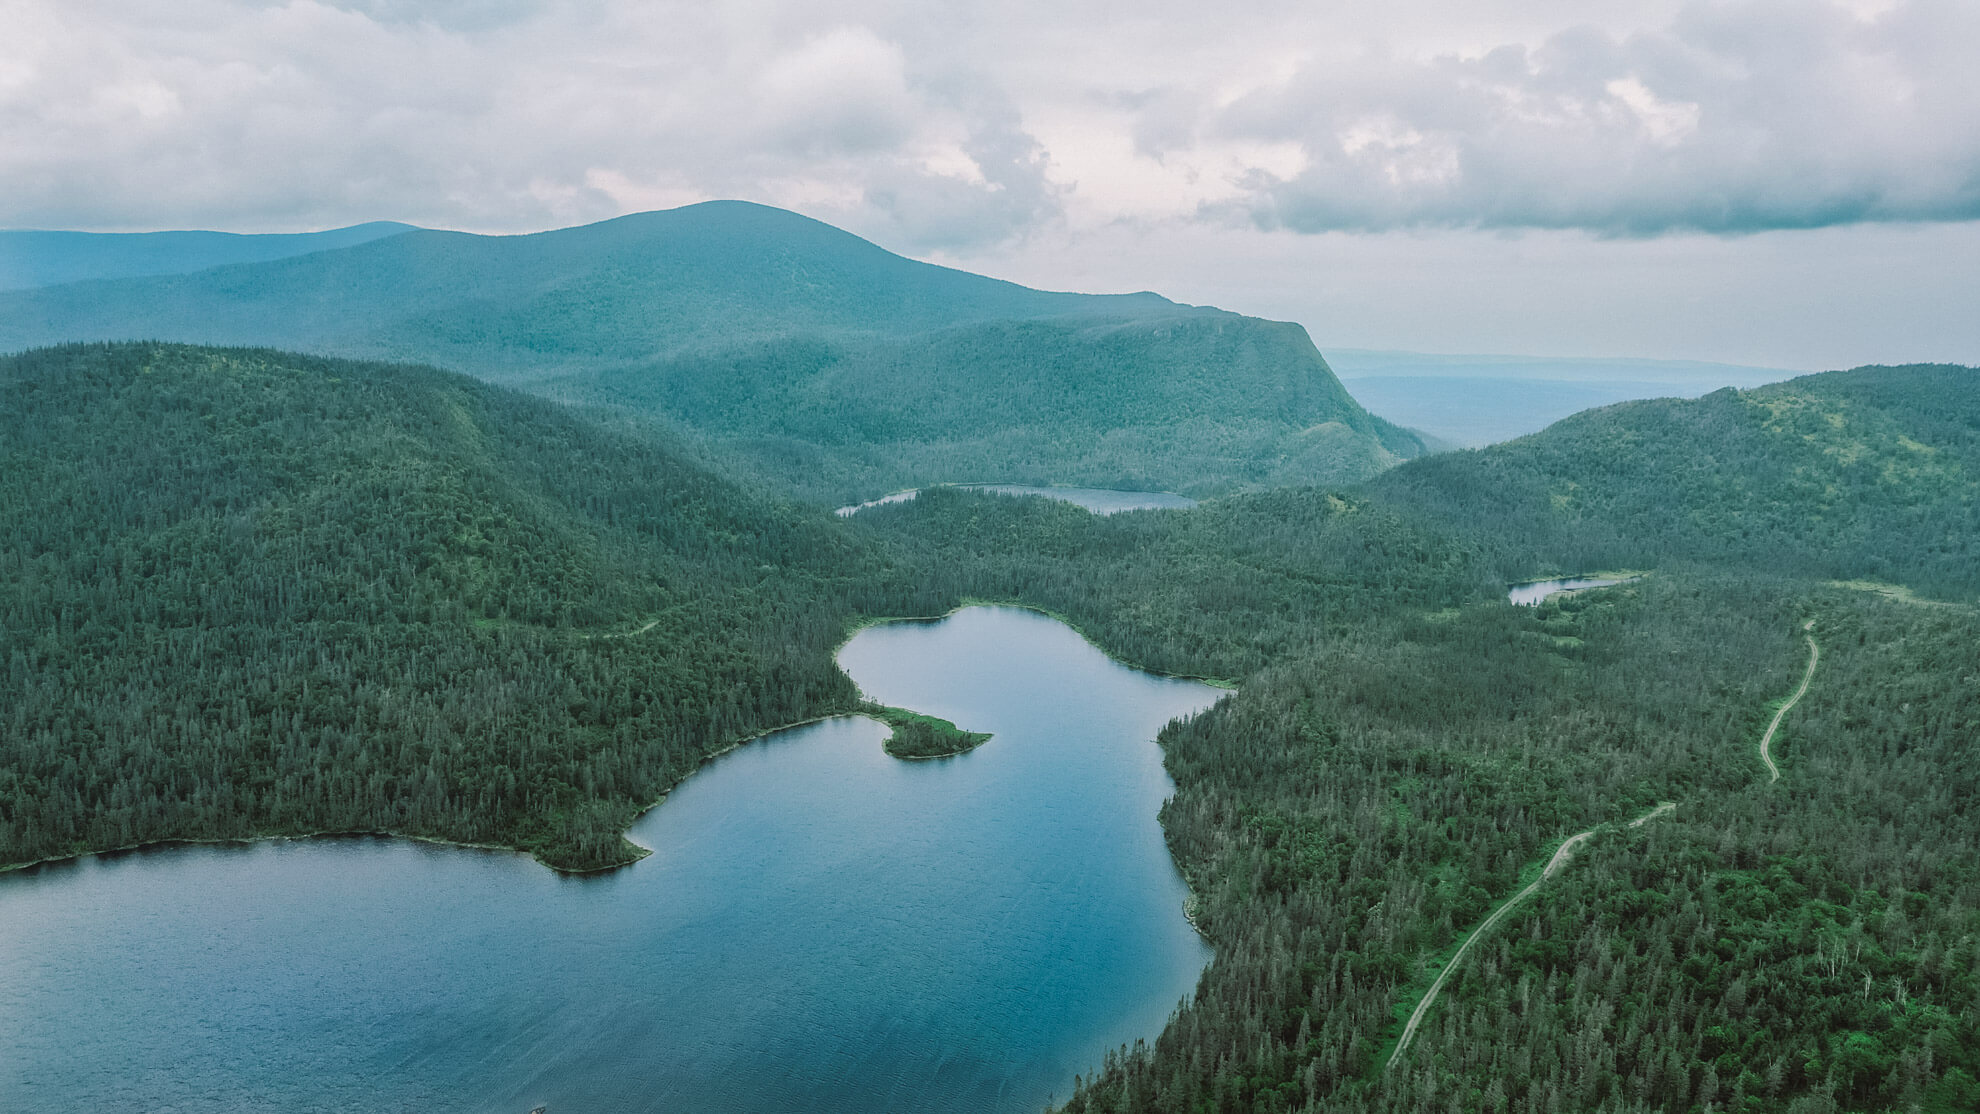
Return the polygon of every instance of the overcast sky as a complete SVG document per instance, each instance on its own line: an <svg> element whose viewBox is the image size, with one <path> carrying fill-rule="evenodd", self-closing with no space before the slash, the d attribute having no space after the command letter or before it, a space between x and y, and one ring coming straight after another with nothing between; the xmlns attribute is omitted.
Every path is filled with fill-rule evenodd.
<svg viewBox="0 0 1980 1114"><path fill-rule="evenodd" d="M895 250L1047 287L1156 291L1306 324L1322 347L1681 357L1812 368L1924 359L1980 363L1980 9L1975 0L1765 0L1694 3L1594 0L1299 0L1285 3L775 0L685 4L632 0L349 0L345 2L0 0L0 227L294 231L379 219L490 232L531 231L723 196L783 205L853 230Z"/></svg>

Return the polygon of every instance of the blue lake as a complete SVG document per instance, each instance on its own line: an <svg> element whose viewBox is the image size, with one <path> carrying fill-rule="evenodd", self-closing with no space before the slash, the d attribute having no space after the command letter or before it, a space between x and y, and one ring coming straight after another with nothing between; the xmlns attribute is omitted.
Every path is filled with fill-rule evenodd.
<svg viewBox="0 0 1980 1114"><path fill-rule="evenodd" d="M170 849L97 857L0 876L0 1109L30 1111L453 1111L570 1114L625 1111L1034 1111L1096 1065L1106 1048L1156 1034L1210 957L1180 912L1185 893L1155 819L1170 786L1152 738L1167 720L1209 706L1218 690L1122 668L1056 621L1014 608L971 608L939 621L870 627L843 648L840 663L871 697L996 734L959 758L907 763L883 755L884 727L859 717L833 720L761 739L712 762L633 828L652 857L604 877L563 878L523 857L364 837Z"/></svg>

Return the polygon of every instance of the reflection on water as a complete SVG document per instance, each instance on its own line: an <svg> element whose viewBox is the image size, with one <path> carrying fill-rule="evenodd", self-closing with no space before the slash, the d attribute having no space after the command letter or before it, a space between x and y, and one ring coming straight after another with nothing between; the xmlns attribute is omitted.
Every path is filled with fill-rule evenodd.
<svg viewBox="0 0 1980 1114"><path fill-rule="evenodd" d="M948 485L991 493L1018 496L1037 496L1069 502L1101 515L1141 509L1186 509L1198 505L1196 500L1172 493L985 483ZM919 494L918 489L894 493L865 503L837 508L836 514L844 517L869 507L912 500Z"/></svg>
<svg viewBox="0 0 1980 1114"><path fill-rule="evenodd" d="M1633 578L1599 578L1580 577L1547 580L1511 585L1508 592L1508 599L1515 605L1529 606L1537 605L1553 594L1584 589L1612 586Z"/></svg>

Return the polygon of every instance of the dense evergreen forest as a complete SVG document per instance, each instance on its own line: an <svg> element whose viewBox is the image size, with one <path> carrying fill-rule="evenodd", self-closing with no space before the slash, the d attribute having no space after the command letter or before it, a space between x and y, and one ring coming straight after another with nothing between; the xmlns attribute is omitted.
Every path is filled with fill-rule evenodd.
<svg viewBox="0 0 1980 1114"><path fill-rule="evenodd" d="M1612 408L1504 448L1409 464L1358 493L1289 491L1219 500L1195 510L1094 517L1042 501L945 490L861 513L859 523L917 546L967 594L1025 600L1057 612L1124 657L1155 668L1244 679L1238 695L1162 737L1178 792L1163 819L1217 956L1191 1003L1155 1044L1115 1057L1066 1107L1071 1111L1488 1110L1967 1110L1980 1100L1979 890L1970 749L1980 724L1980 619L1972 608L1838 586L1830 578L1891 577L1970 602L1972 569L1946 556L1972 544L1968 483L1980 378L1967 369L1923 368L1819 376L1759 392L1758 404L1818 417L1784 445L1796 484L1763 496L1713 460L1727 398ZM1529 879L1569 833L1598 833L1566 870L1471 953L1402 1060L1385 1066L1402 1021L1465 933ZM1506 580L1584 562L1656 568L1645 580L1524 610L1502 602ZM1800 627L1811 619L1828 650L1821 673L1775 745L1786 776L1770 785L1756 749L1765 723L1805 666ZM1510 456L1534 487L1495 497L1471 469L1505 468ZM1677 807L1633 830L1625 825L1666 801ZM1595 548L1551 515L1596 534Z"/></svg>
<svg viewBox="0 0 1980 1114"><path fill-rule="evenodd" d="M1233 701L1164 735L1179 791L1163 818L1218 954L1193 1003L1155 1044L1112 1062L1068 1110L1671 1110L1971 1109L1980 1063L1975 1017L1976 841L1970 749L1980 715L1974 616L1795 582L1720 576L1698 567L1529 612L1488 604L1361 625L1253 676ZM1466 930L1528 880L1567 834L1596 828L1595 842L1471 954L1399 1064L1385 1067L1402 1019ZM1830 653L1786 737L1783 781L1769 786L1755 747L1772 703L1792 688L1804 657L1793 634L1814 615ZM1667 800L1678 808L1633 830L1622 825Z"/></svg>
<svg viewBox="0 0 1980 1114"><path fill-rule="evenodd" d="M566 377L539 388L553 397L640 415L661 414L706 438L727 468L819 502L843 505L902 488L944 482L1066 483L1199 494L1368 477L1425 451L1424 439L1364 411L1340 385L1302 327L1217 313L1128 319L1073 316L968 324L916 334L781 338Z"/></svg>
<svg viewBox="0 0 1980 1114"><path fill-rule="evenodd" d="M1391 472L1370 485L1372 494L1409 505L1492 543L1525 567L1575 570L1652 563L1669 557L1759 566L1808 576L1896 581L1930 593L1973 599L1980 592L1980 373L1971 368L1930 365L1831 372L1746 391L1723 390L1696 400L1645 400L1584 412L1536 434L1491 448L1440 455Z"/></svg>
<svg viewBox="0 0 1980 1114"><path fill-rule="evenodd" d="M1102 296L1042 291L900 257L848 233L786 211L738 202L712 202L527 236L482 236L417 229L346 248L178 275L59 285L0 294L0 351L69 341L150 339L273 346L331 356L421 361L691 431L726 470L814 502L835 506L934 481L1058 481L1211 493L1270 484L1357 481L1425 451L1424 439L1367 413L1340 385L1302 327L1172 302L1152 293Z"/></svg>
<svg viewBox="0 0 1980 1114"><path fill-rule="evenodd" d="M830 659L857 599L881 613L923 605L885 599L887 573L828 519L749 494L694 467L666 447L601 432L552 406L451 374L250 351L135 345L44 350L0 361L0 623L7 654L0 680L0 863L142 842L336 830L376 830L521 847L567 869L624 862L635 850L619 836L635 814L712 752L756 731L854 705L858 695Z"/></svg>
<svg viewBox="0 0 1980 1114"><path fill-rule="evenodd" d="M857 706L830 651L864 617L936 613L969 599L1019 602L1061 615L1115 655L1145 667L1239 683L1235 695L1161 736L1177 791L1162 820L1217 958L1161 1038L1096 1064L1068 1111L1971 1110L1980 1099L1980 835L1971 751L1980 723L1980 630L1971 563L1980 379L1962 368L1863 370L1702 400L1611 407L1495 450L1423 459L1358 489L1283 489L1106 518L1048 500L940 488L842 520L717 479L666 438L609 431L551 405L442 372L249 351L120 344L38 351L0 361L0 627L0 862L155 840L358 829L519 846L568 868L624 862L627 822L707 755L766 727ZM1572 862L1471 950L1392 1068L1401 1023L1465 933L1528 880L1570 833L1595 831ZM1506 580L1592 565L1648 569L1642 580L1525 609L1504 602ZM1810 620L1822 665L1773 746L1784 776L1770 783L1756 749L1766 722L1803 675ZM1831 584L1859 578L1911 587L1921 599Z"/></svg>

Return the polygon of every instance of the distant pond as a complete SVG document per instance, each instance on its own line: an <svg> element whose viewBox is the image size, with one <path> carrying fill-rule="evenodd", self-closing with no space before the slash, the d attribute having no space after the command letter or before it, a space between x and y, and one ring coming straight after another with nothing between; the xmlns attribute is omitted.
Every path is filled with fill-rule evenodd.
<svg viewBox="0 0 1980 1114"><path fill-rule="evenodd" d="M1140 509L1186 509L1198 505L1196 500L1172 493L1082 488L980 483L945 485L998 494L1017 496L1037 496L1069 502L1101 515ZM841 516L849 516L869 507L912 500L918 495L920 488L896 493L863 503L838 508L836 513Z"/></svg>
<svg viewBox="0 0 1980 1114"><path fill-rule="evenodd" d="M1515 605L1528 606L1538 605L1548 597L1557 593L1611 586L1635 579L1635 577L1611 578L1587 577L1573 577L1529 582L1511 585L1508 592L1508 600Z"/></svg>
<svg viewBox="0 0 1980 1114"><path fill-rule="evenodd" d="M97 857L0 876L0 1108L23 1111L389 1111L582 1114L618 1112L1035 1111L1099 1063L1105 1048L1156 1035L1211 955L1181 914L1185 892L1156 820L1171 786L1152 738L1166 721L1211 705L1219 690L1123 668L1056 621L1020 609L975 607L938 621L881 625L858 634L839 660L870 697L996 733L974 753L909 763L882 754L883 726L850 716L783 732L732 751L689 779L630 833L654 855L615 874L564 878L522 857L367 837L168 849Z"/></svg>

